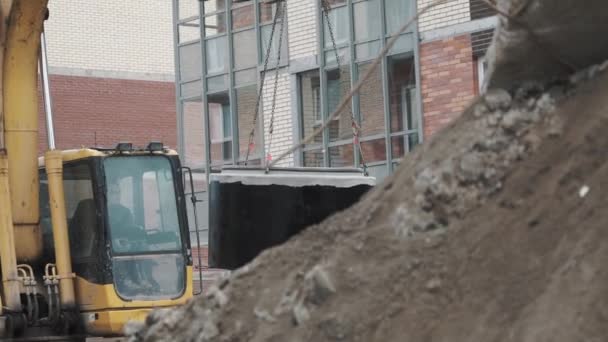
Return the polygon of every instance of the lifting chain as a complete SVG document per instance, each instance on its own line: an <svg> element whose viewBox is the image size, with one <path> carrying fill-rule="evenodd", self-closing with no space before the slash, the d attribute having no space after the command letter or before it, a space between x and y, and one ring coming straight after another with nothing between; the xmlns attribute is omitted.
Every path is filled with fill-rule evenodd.
<svg viewBox="0 0 608 342"><path fill-rule="evenodd" d="M270 125L269 132L270 136L269 149L271 144L274 122L274 115L276 104L276 97L278 82L279 69L281 54L281 47L285 23L284 22L283 17L285 9L284 7L285 0L279 0L277 1L267 1L266 4L277 3L277 6L275 11L267 48L265 54L263 69L261 75L260 87L259 87L252 126L249 136L249 138L244 166L248 164L250 154L255 148L254 137L255 139L255 132L259 115L266 75L272 49L276 27L281 18L281 24L277 57L272 104ZM267 164L269 161L270 153L267 154Z"/></svg>
<svg viewBox="0 0 608 342"><path fill-rule="evenodd" d="M275 75L273 91L271 109L271 116L269 124L269 139L267 151L266 164L266 172L269 169L268 164L272 161L271 148L274 129L274 123L276 104L276 97L278 86L279 74L279 70L281 58L281 50L283 37L284 33L285 23L283 16L285 8L285 1L280 1L277 7L277 11L281 17L281 26L279 36L277 51L277 60L275 70Z"/></svg>
<svg viewBox="0 0 608 342"><path fill-rule="evenodd" d="M338 76L340 84L340 89L342 89L342 85L343 73L337 46L333 29L329 15L329 13L331 10L331 6L327 0L320 0L322 9L323 15L327 24L328 30L332 45L332 47L336 61L338 70ZM365 175L368 176L368 168L364 158L363 151L361 147L360 138L360 134L361 128L355 117L354 113L351 106L350 114L351 116L351 124L353 136L353 142L358 150L361 163ZM349 81L349 90L350 88L350 79Z"/></svg>

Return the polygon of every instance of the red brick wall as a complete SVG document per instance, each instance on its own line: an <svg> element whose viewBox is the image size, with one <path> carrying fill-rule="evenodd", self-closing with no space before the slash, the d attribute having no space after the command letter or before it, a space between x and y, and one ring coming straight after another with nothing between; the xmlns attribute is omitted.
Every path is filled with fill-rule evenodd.
<svg viewBox="0 0 608 342"><path fill-rule="evenodd" d="M176 148L177 137L174 82L139 81L132 80L52 75L50 79L53 104L56 143L58 148L62 149L97 146L113 147L118 141L129 141L138 146L144 146L152 140L162 141L168 146ZM45 120L41 102L39 121L39 148L41 152L47 149Z"/></svg>
<svg viewBox="0 0 608 342"><path fill-rule="evenodd" d="M477 94L475 66L472 55L471 39L469 34L431 42L421 45L420 54L422 92L425 136L430 137L459 115Z"/></svg>

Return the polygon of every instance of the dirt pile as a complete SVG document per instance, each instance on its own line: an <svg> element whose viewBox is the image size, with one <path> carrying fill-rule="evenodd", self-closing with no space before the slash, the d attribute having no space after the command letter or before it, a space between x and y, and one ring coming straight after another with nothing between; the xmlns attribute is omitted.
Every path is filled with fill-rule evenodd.
<svg viewBox="0 0 608 342"><path fill-rule="evenodd" d="M511 31L520 29L503 22L493 47L495 83L508 90L494 89L471 105L461 118L406 159L398 172L368 194L359 204L301 233L286 244L267 251L195 300L176 310L156 311L142 327L130 326L132 341L355 341L536 342L604 341L608 335L608 244L608 198L604 193L608 186L608 63L592 66L568 77L559 61L531 58L528 64L518 51L511 60L507 49L517 45L524 50L530 37L505 41ZM499 8L530 20L557 0L533 1L498 0ZM593 45L575 41L596 63L598 58ZM538 74L535 67L544 60L548 65ZM555 15L552 24L572 17ZM550 40L552 30L539 31ZM568 6L553 8L563 14ZM588 9L602 2L591 0ZM589 58L577 60L587 66Z"/></svg>
<svg viewBox="0 0 608 342"><path fill-rule="evenodd" d="M268 251L209 291L208 295L174 311L160 311L150 316L145 327L132 335L132 340L176 341L485 341L602 341L608 334L608 271L604 266L608 260L608 199L603 192L608 185L608 96L608 74L606 64L585 70L567 80L546 85L528 85L510 93L502 90L491 91L447 130L406 160L398 173L379 186L354 207L301 234L283 246Z"/></svg>

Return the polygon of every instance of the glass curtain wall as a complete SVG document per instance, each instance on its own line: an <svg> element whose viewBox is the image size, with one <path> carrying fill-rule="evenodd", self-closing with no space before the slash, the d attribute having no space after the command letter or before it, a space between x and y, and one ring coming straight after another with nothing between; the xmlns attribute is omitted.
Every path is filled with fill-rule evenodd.
<svg viewBox="0 0 608 342"><path fill-rule="evenodd" d="M191 0L173 0L175 29L178 108L180 123L180 150L188 162L190 157L197 167L205 165L207 173L213 168L219 168L224 165L244 164L247 154L249 154L248 165L260 165L263 152L262 111L254 121L260 78L260 73L268 46L277 4L267 4L260 0L209 0L205 1ZM281 66L286 66L288 59L286 28L281 46L278 46L279 33L284 22L278 19L269 58L269 69L276 67L277 55L281 53ZM196 109L201 119L194 118ZM198 103L196 108L189 102ZM253 130L254 138L250 139Z"/></svg>
<svg viewBox="0 0 608 342"><path fill-rule="evenodd" d="M419 96L417 86L415 60L416 50L414 26L398 38L397 43L362 88L358 96L354 97L338 119L333 120L326 129L309 144L302 149L301 158L303 166L324 166L328 167L361 166L362 160L357 146L353 144L352 115L361 127L360 136L362 157L370 168L370 174L381 178L389 174L404 155L415 147L421 140ZM318 16L323 27L319 30L320 68L298 74L300 131L301 139L315 131L334 111L343 97L350 91L351 87L370 70L371 63L386 43L412 15L415 5L412 0L328 0L331 8L326 18L318 5Z"/></svg>

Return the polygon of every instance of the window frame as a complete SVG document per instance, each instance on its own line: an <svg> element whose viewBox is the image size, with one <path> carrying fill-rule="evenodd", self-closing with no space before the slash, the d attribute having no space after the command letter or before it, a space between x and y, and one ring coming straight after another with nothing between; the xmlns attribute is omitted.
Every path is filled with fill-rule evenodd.
<svg viewBox="0 0 608 342"><path fill-rule="evenodd" d="M260 16L263 0L236 1L232 0L219 0L222 4L209 11L209 2L198 1L198 16L188 16L188 18L181 18L179 13L181 0L173 0L173 11L176 81L176 90L178 121L178 130L183 133L185 129L182 116L184 103L197 98L202 99L202 111L205 136L205 171L210 174L212 167L241 164L244 156L239 155L238 109L236 107L236 95L237 89L255 84L258 90L261 84L264 56L262 39L264 27L272 25L272 21L266 21L262 22ZM218 93L228 91L232 134L230 159L212 165L211 156L211 137L210 133L208 95ZM201 77L180 78L181 67L179 47L187 44L199 44L201 51ZM237 67L235 61L236 50L234 44L235 34L254 29L256 62L250 65ZM208 72L207 67L212 61L208 55L208 42L226 36L226 69ZM288 23L286 10L281 24L285 25L283 33L282 53L279 68L287 67L289 63ZM235 29L233 22L235 18L235 11L252 6L253 23ZM199 39L180 42L180 27L191 23L198 23L199 29ZM206 35L205 20L218 15L222 16L225 28L222 32L211 35ZM256 136L261 137L255 141L260 145L260 155L265 156L263 107L260 103L260 111L256 128ZM179 134L178 151L185 151L184 134ZM268 73L276 68L276 60L271 57L269 61ZM221 80L217 77L225 78L225 81L216 84L211 82ZM280 27L277 27L274 40L278 41L277 37ZM271 9L274 14L276 5ZM199 91L194 91L195 87L199 87Z"/></svg>
<svg viewBox="0 0 608 342"><path fill-rule="evenodd" d="M418 34L418 28L415 24L413 28L400 35L406 42L404 48L393 48L383 59L380 68L382 87L384 115L384 133L374 135L367 137L360 137L361 142L375 140L384 137L386 148L386 159L382 162L367 163L369 167L385 164L391 174L401 157L393 158L392 151L393 138L402 136L409 151L409 136L416 134L419 142L423 141L423 117L421 107L419 63L419 47L415 39ZM390 121L391 117L390 108L388 69L388 59L392 56L399 55L410 52L415 68L414 72L416 95L415 94L414 113L418 126L414 129L408 129L397 132L391 132ZM346 7L349 32L348 42L344 44L337 44L338 51L343 51L348 55L340 57L340 64L344 70L350 67L350 83L351 87L359 80L359 66L374 59L392 36L387 30L386 5L386 0L378 0L378 8L380 12L381 26L380 34L376 37L366 37L360 40L355 39L355 6L370 0L346 0L342 3L331 7L332 9ZM319 63L318 67L300 71L296 74L297 86L301 88L300 75L307 71L319 70L321 107L323 122L329 117L328 88L327 70L336 69L335 58L328 58L328 54L333 53L333 46L326 47L326 18L318 3L316 7L317 17L317 30L318 34L317 43L319 53L318 58ZM323 145L308 146L300 149L298 159L300 166L306 166L304 154L308 152L316 151L320 146L324 156L322 166L330 167L330 157L329 148L337 146L345 140L330 142L328 128L323 131ZM361 118L360 95L355 95L350 103L356 120L361 124ZM372 52L362 56L357 53L357 49L364 45L372 46ZM352 166L359 167L361 163L358 146L354 145L355 162ZM303 118L302 105L297 106L298 125L303 125ZM416 10L416 2L412 0L407 0L413 14ZM302 91L298 88L295 93L298 98L298 104L305 99L301 98ZM303 132L300 127L298 139L303 138ZM411 45L406 41L411 38ZM374 46L378 43L377 52ZM344 111L341 115L349 115Z"/></svg>

